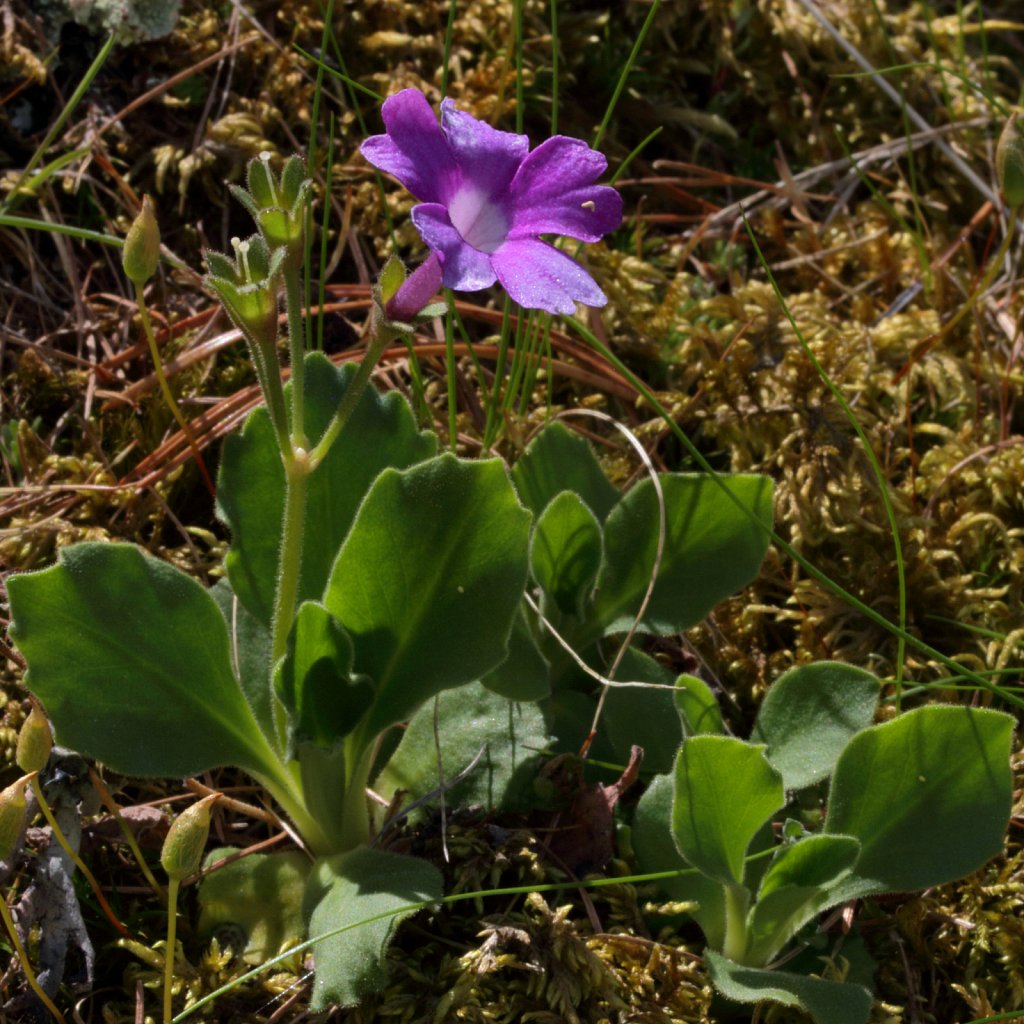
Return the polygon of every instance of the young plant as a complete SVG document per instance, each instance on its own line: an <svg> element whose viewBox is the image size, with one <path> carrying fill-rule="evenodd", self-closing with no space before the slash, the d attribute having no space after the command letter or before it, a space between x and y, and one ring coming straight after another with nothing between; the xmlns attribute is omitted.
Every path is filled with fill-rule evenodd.
<svg viewBox="0 0 1024 1024"><path fill-rule="evenodd" d="M1013 801L1010 750L1014 719L998 711L947 705L925 705L880 725L872 725L881 684L869 672L828 662L793 668L774 683L758 712L750 742L725 735L714 696L701 680L683 675L677 682L676 702L685 735L671 773L656 778L638 804L632 836L639 863L645 872L689 867L663 886L673 899L694 902L692 913L708 941L705 957L715 984L727 998L746 1003L769 1000L804 1009L819 1024L866 1024L871 1008L871 969L847 942L851 970L844 981L818 977L819 957L792 960L788 970L771 969L795 939L814 944L814 923L820 912L857 898L933 887L971 873L1000 852ZM805 794L815 817L813 796L826 788L824 820L814 832L794 817Z"/></svg>

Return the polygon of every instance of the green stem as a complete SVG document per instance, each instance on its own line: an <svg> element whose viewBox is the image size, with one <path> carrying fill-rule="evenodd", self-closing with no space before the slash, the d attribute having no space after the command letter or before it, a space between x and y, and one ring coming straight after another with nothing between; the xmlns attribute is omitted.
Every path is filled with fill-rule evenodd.
<svg viewBox="0 0 1024 1024"><path fill-rule="evenodd" d="M301 263L290 258L285 260L284 276L291 371L291 389L292 411L291 434L293 448L305 449L308 444L305 433L304 406L304 363L305 343L302 310L302 282L300 273Z"/></svg>
<svg viewBox="0 0 1024 1024"><path fill-rule="evenodd" d="M322 463L350 417L369 382L371 374L388 343L397 336L397 332L387 327L386 322L374 316L371 320L370 328L371 336L364 356L360 363L356 374L347 387L341 402L333 418L322 437L309 454L309 472L315 471Z"/></svg>
<svg viewBox="0 0 1024 1024"><path fill-rule="evenodd" d="M286 490L282 537L279 552L278 574L272 623L272 650L271 671L286 651L288 638L295 614L301 565L310 467L308 456L295 452L285 460ZM278 721L279 741L285 740Z"/></svg>
<svg viewBox="0 0 1024 1024"><path fill-rule="evenodd" d="M348 850L367 843L370 837L370 820L367 793L370 772L378 750L377 742L359 743L359 729L350 741L351 747L358 755L350 761L347 757L346 786L340 836L341 849Z"/></svg>
<svg viewBox="0 0 1024 1024"><path fill-rule="evenodd" d="M288 420L275 341L264 343L253 334L240 327L247 342L262 395L267 406L268 412L283 461L287 461L291 448L288 429Z"/></svg>
<svg viewBox="0 0 1024 1024"><path fill-rule="evenodd" d="M496 414L500 411L503 379L508 350L511 321L511 298L506 295L504 304L502 321L495 367L492 394L487 407L483 443L483 454L488 454L495 439L494 435L497 431Z"/></svg>
<svg viewBox="0 0 1024 1024"><path fill-rule="evenodd" d="M90 779L102 802L119 826L123 837L134 857L139 868L155 893L161 901L166 901L167 893L157 880L145 859L133 834L107 788L93 766L88 764Z"/></svg>
<svg viewBox="0 0 1024 1024"><path fill-rule="evenodd" d="M311 814L304 801L298 763L293 761L287 767L278 762L269 770L246 769L252 778L267 789L291 821L313 855L322 856L335 851L336 844L331 841L321 825Z"/></svg>
<svg viewBox="0 0 1024 1024"><path fill-rule="evenodd" d="M67 839L55 818L42 790L37 774L32 776L31 783L39 807L59 844L89 884L106 916L123 937L131 938L130 933L114 912L105 898L97 880L76 851L72 849Z"/></svg>
<svg viewBox="0 0 1024 1024"><path fill-rule="evenodd" d="M172 1005L172 991L174 974L176 931L177 900L180 881L178 878L170 878L168 889L168 912L167 941L165 951L164 985L163 996L163 1016L164 1024L170 1024L173 1016Z"/></svg>
<svg viewBox="0 0 1024 1024"><path fill-rule="evenodd" d="M0 898L0 913L21 967L29 986L54 1019L61 1024L65 1024L65 1018L39 984L17 932L10 910L5 899Z"/></svg>
<svg viewBox="0 0 1024 1024"><path fill-rule="evenodd" d="M447 375L449 443L450 449L453 453L457 450L458 434L457 424L458 406L456 367L456 361L454 349L453 318L454 298L450 290L446 290L446 297L449 310L449 314L445 319L446 366Z"/></svg>
<svg viewBox="0 0 1024 1024"><path fill-rule="evenodd" d="M725 936L722 953L726 957L736 963L744 964L748 941L747 930L747 914L749 907L750 894L746 888L740 885L727 885L724 892L725 898Z"/></svg>

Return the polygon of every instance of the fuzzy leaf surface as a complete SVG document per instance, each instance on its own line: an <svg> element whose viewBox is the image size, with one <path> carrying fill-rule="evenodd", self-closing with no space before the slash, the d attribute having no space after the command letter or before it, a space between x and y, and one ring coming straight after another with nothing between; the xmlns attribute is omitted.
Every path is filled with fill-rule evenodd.
<svg viewBox="0 0 1024 1024"><path fill-rule="evenodd" d="M509 639L508 656L503 662L481 679L482 684L496 694L511 700L524 701L540 701L551 694L550 665L537 646L527 615L527 608L523 602L515 615Z"/></svg>
<svg viewBox="0 0 1024 1024"><path fill-rule="evenodd" d="M600 567L602 554L602 535L600 526L593 513L580 497L571 491L564 491L551 501L538 518L531 538L530 551L531 570L535 580L554 601L562 613L582 618L586 603Z"/></svg>
<svg viewBox="0 0 1024 1024"><path fill-rule="evenodd" d="M444 794L448 806L478 805L489 809L528 805L540 752L549 744L542 711L534 704L520 704L496 695L477 682L438 694L437 716L438 733L435 737L435 710L433 701L425 703L410 721L397 748L374 784L374 791L389 800L397 789L406 790L408 803L438 788L438 756L446 780L452 778L472 763L482 748L485 752L470 775Z"/></svg>
<svg viewBox="0 0 1024 1024"><path fill-rule="evenodd" d="M232 671L227 625L210 593L183 572L129 544L85 543L62 549L57 564L39 572L13 576L7 581L12 611L11 633L28 662L27 685L43 703L56 729L58 741L125 774L140 776L187 776L218 766L236 765L257 773L273 770L276 759Z"/></svg>
<svg viewBox="0 0 1024 1024"><path fill-rule="evenodd" d="M465 462L447 454L403 471L385 470L372 485L333 567L323 603L354 639L356 671L371 677L376 697L361 728L368 737L411 716L421 703L441 690L476 680L497 666L507 655L509 634L526 583L529 513L520 505L500 460Z"/></svg>
<svg viewBox="0 0 1024 1024"><path fill-rule="evenodd" d="M205 875L199 887L200 915L197 931L205 937L237 930L242 933L244 945L239 951L247 963L260 964L305 939L305 920L303 914L304 892L311 865L308 857L299 850L264 854L251 854L233 861L218 870ZM204 860L205 867L240 851L230 848L212 850Z"/></svg>
<svg viewBox="0 0 1024 1024"><path fill-rule="evenodd" d="M872 994L861 985L832 981L789 972L740 966L710 948L703 953L715 986L727 998L743 1003L757 1003L763 1000L770 1000L806 1011L817 1024L867 1024L872 1006Z"/></svg>
<svg viewBox="0 0 1024 1024"><path fill-rule="evenodd" d="M833 773L825 831L856 837L862 848L852 876L834 890L832 903L874 893L918 890L966 876L1000 853L1011 811L1013 781L1010 760L1013 718L1003 712L952 705L932 705L910 711L888 722L860 731L845 748Z"/></svg>
<svg viewBox="0 0 1024 1024"><path fill-rule="evenodd" d="M841 752L856 733L872 724L881 687L879 679L869 672L850 665L825 661L798 666L788 671L772 684L759 710L751 736L752 742L766 744L768 760L781 772L787 789L798 789L820 781L830 775Z"/></svg>
<svg viewBox="0 0 1024 1024"><path fill-rule="evenodd" d="M209 591L219 607L227 625L232 664L242 690L263 732L269 737L275 736L273 717L273 696L270 677L271 641L269 629L235 596L227 579L223 577Z"/></svg>
<svg viewBox="0 0 1024 1024"><path fill-rule="evenodd" d="M767 762L763 747L754 746L735 738L715 735L700 735L684 740L674 765L675 795L672 814L672 827L678 848L685 859L711 878L724 884L739 886L744 882L744 860L749 846L764 824L785 802L781 775Z"/></svg>
<svg viewBox="0 0 1024 1024"><path fill-rule="evenodd" d="M443 892L443 880L436 868L425 860L363 847L317 861L307 887L306 904L310 913L309 937L319 939L313 946L316 971L311 1004L314 1013L334 1004L343 1007L355 1006L364 996L381 989L387 978L381 963L397 922L420 909L417 904L439 900Z"/></svg>
<svg viewBox="0 0 1024 1024"><path fill-rule="evenodd" d="M684 736L703 734L722 735L724 731L718 700L708 684L698 677L687 674L681 674L675 679L676 690L674 701L682 724Z"/></svg>
<svg viewBox="0 0 1024 1024"><path fill-rule="evenodd" d="M576 493L601 523L622 496L605 475L588 442L571 431L563 423L555 421L546 426L527 447L512 470L513 481L523 504L538 517L554 498L566 491Z"/></svg>
<svg viewBox="0 0 1024 1024"><path fill-rule="evenodd" d="M712 477L698 474L661 474L660 479L665 501L666 542L651 600L640 623L642 629L662 636L689 628L701 621L716 604L753 579L765 555L772 518L772 481L764 475L733 475L722 482L740 508ZM636 485L609 514L604 527L605 559L598 581L593 616L604 635L630 628L648 587L657 552L659 513L657 496L650 478Z"/></svg>
<svg viewBox="0 0 1024 1024"><path fill-rule="evenodd" d="M363 394L343 432L320 467L309 477L299 600L320 600L332 564L364 497L377 475L386 467L405 468L432 456L437 449L434 435L417 430L408 402L398 393L380 394L370 386ZM218 514L231 529L232 541L226 562L232 586L244 604L266 625L271 622L285 495L285 476L269 415L263 406L250 413L241 432L226 438L218 482ZM322 353L311 353L305 359L306 387L306 431L312 445L323 434L357 369L353 364L337 369Z"/></svg>
<svg viewBox="0 0 1024 1024"><path fill-rule="evenodd" d="M808 837L780 849L762 879L757 900L749 915L747 962L762 965L768 963L787 941L820 910L829 903L829 887L850 871L858 856L860 845L855 838L845 836L820 834Z"/></svg>
<svg viewBox="0 0 1024 1024"><path fill-rule="evenodd" d="M373 691L369 680L352 676L353 644L343 627L323 606L315 602L304 602L299 608L292 627L285 656L275 669L275 690L290 714L294 733L300 739L328 750L352 730L373 699Z"/></svg>
<svg viewBox="0 0 1024 1024"><path fill-rule="evenodd" d="M671 774L656 776L639 799L634 816L632 832L632 843L640 870L646 874L687 868L687 862L680 853L670 828L674 797L674 781ZM683 874L660 880L656 885L673 900L698 904L690 913L701 928L708 945L719 948L724 944L726 924L724 886L693 869Z"/></svg>

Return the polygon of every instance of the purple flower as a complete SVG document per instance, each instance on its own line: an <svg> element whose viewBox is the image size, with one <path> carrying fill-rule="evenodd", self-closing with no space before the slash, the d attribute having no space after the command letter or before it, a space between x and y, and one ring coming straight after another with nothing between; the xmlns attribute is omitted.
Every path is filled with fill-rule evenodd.
<svg viewBox="0 0 1024 1024"><path fill-rule="evenodd" d="M602 307L608 300L589 274L567 256L539 238L542 234L562 235L593 243L620 225L622 200L614 188L593 184L608 167L605 157L577 139L556 135L530 151L527 136L500 131L456 109L452 100L443 100L440 126L424 95L416 89L406 89L387 99L381 109L387 133L365 140L360 151L374 166L393 175L422 203L412 209L412 220L441 264L443 285L457 290L472 291L489 287L497 280L520 306L567 314L574 312L576 302Z"/></svg>

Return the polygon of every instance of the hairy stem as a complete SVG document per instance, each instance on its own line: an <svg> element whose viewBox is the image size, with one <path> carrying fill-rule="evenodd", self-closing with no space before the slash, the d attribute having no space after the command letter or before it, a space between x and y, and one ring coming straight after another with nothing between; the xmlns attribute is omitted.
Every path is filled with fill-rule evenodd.
<svg viewBox="0 0 1024 1024"><path fill-rule="evenodd" d="M168 913L167 940L165 950L165 960L163 1002L163 1016L164 1024L170 1024L173 1016L172 1005L172 993L174 973L176 934L177 899L180 881L178 878L171 878L168 887Z"/></svg>
<svg viewBox="0 0 1024 1024"><path fill-rule="evenodd" d="M743 964L746 956L748 943L747 926L747 913L749 908L750 894L744 886L732 884L725 887L725 902L726 920L725 937L722 951L724 956L736 963Z"/></svg>
<svg viewBox="0 0 1024 1024"><path fill-rule="evenodd" d="M109 905L95 877L76 851L72 849L67 839L55 818L43 792L37 773L31 780L32 788L40 809L51 829L56 840L81 873L92 889L100 905L108 919L124 938L131 938L130 932L120 920Z"/></svg>
<svg viewBox="0 0 1024 1024"><path fill-rule="evenodd" d="M65 1024L65 1018L40 985L31 966L25 949L19 937L9 908L5 899L0 898L0 913L12 943L16 955L29 986L52 1017L60 1024Z"/></svg>
<svg viewBox="0 0 1024 1024"><path fill-rule="evenodd" d="M271 672L286 651L288 637L294 619L301 566L310 467L308 455L301 449L296 449L285 461L286 489L282 537L279 550L278 574L272 623L272 645ZM278 721L278 740L283 744L282 724Z"/></svg>
<svg viewBox="0 0 1024 1024"><path fill-rule="evenodd" d="M300 273L301 263L288 258L285 262L283 275L284 277L291 373L291 409L292 413L291 432L292 444L294 448L306 449L308 444L305 433L304 408L304 367L305 341L302 311L302 283Z"/></svg>

